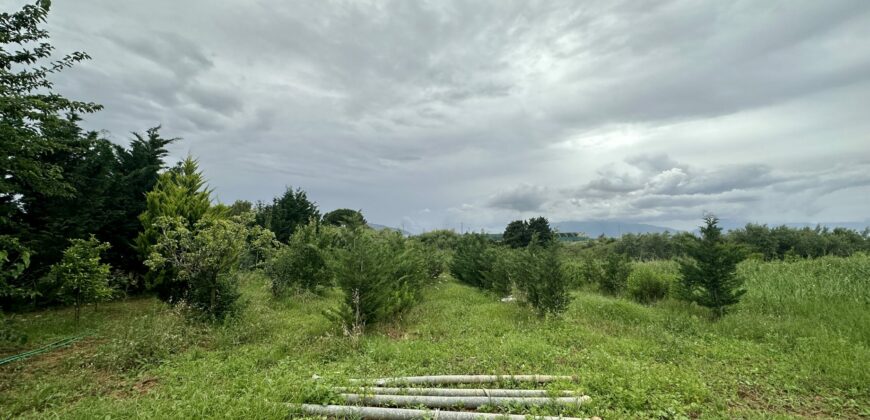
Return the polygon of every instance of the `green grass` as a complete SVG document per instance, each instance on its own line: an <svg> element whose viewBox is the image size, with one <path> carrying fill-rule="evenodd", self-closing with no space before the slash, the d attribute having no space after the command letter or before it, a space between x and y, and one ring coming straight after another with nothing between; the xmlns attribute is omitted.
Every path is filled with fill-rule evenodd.
<svg viewBox="0 0 870 420"><path fill-rule="evenodd" d="M2 348L3 356L88 330L92 337L69 348L0 367L0 417L61 418L203 418L287 418L287 402L335 402L329 388L350 378L398 375L528 373L578 375L578 382L550 385L552 389L577 389L593 397L588 405L566 409L547 407L525 413L628 418L748 418L837 417L856 418L870 416L870 280L870 256L787 263L745 262L739 267L749 289L744 301L721 321L712 323L703 309L670 300L647 306L586 291L576 291L572 304L562 318L538 319L528 308L504 302L448 279L428 289L424 301L399 320L373 328L361 339L346 337L321 314L340 300L336 291L322 297L291 298L274 302L261 275L251 274L244 279L245 310L235 322L213 327L188 323L177 313L151 298L117 302L84 311L81 323L76 327L69 308L21 315L17 322L31 338L27 346Z"/></svg>

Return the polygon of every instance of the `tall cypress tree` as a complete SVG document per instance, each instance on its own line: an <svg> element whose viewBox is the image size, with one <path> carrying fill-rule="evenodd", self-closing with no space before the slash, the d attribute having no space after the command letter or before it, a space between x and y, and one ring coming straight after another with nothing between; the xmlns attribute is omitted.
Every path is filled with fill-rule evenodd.
<svg viewBox="0 0 870 420"><path fill-rule="evenodd" d="M168 155L167 146L178 139L161 137L159 126L148 129L144 135L133 133L133 138L128 147L113 145L115 156L115 165L110 193L111 199L107 207L107 222L97 233L98 238L111 243L112 247L106 253L106 259L114 268L134 273L144 273L145 268L142 264L142 257L136 247L136 239L142 227L139 217L146 209L146 194L154 189L161 172L165 167L164 159Z"/></svg>

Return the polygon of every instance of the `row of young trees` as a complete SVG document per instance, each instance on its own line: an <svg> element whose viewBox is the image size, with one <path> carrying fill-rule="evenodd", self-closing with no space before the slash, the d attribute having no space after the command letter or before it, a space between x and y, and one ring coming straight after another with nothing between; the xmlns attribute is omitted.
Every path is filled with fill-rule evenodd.
<svg viewBox="0 0 870 420"><path fill-rule="evenodd" d="M497 243L491 241L487 235L471 233L463 235L454 241L454 251L450 267L452 275L460 282L489 291L499 296L511 295L535 309L540 315L557 314L565 310L570 302L569 288L570 280L562 267L561 244L555 237L546 219L541 217L528 220L512 222L507 228L504 241ZM445 234L431 235L432 239L444 238Z"/></svg>
<svg viewBox="0 0 870 420"><path fill-rule="evenodd" d="M632 264L632 254L619 247L620 242L612 241L606 246L585 247L580 257L581 263L575 269L575 277L579 277L584 283L593 284L602 292L609 295L626 295L642 303L650 303L670 295L678 299L696 303L701 306L708 307L716 318L724 315L728 307L737 303L745 292L743 281L736 273L736 266L750 255L746 248L726 239L716 217L708 214L698 236L687 234L679 236L679 252L664 258L635 258L639 260L675 260L679 269L675 273L654 269L651 265ZM661 239L668 236L660 234L637 235L636 237Z"/></svg>
<svg viewBox="0 0 870 420"><path fill-rule="evenodd" d="M729 231L722 234L722 239L744 249L746 253L760 259L768 260L780 260L792 258L816 258L824 256L848 256L858 252L870 252L870 229L866 229L862 232L844 228L829 229L825 227L818 226L814 228L794 228L786 226L770 227L766 225L748 224L743 228ZM636 260L653 260L674 258L684 256L695 235L685 232L675 234L663 233L626 234L618 238L608 238L602 237L585 243L585 247L611 247L614 251Z"/></svg>
<svg viewBox="0 0 870 420"><path fill-rule="evenodd" d="M708 215L700 229L700 236L685 234L679 236L679 253L650 255L647 259L671 259L674 255L679 267L676 273L663 272L646 265L633 265L629 254L623 247L635 238L650 239L647 243L674 246L670 235L654 234L629 237L627 242L601 240L595 247L581 246L583 253L579 263L560 242L543 217L511 222L506 229L502 242L493 242L488 235L472 234L456 237L444 232L434 232L421 236L424 240L452 247L455 251L451 265L451 272L459 281L503 296L512 294L535 308L542 314L561 312L570 300L568 289L592 283L603 293L611 295L627 295L641 303L650 303L670 295L711 309L715 318L724 315L728 307L737 303L745 292L742 280L736 274L736 265L750 254L746 248L730 240L723 234L715 216ZM527 243L524 237L532 237Z"/></svg>

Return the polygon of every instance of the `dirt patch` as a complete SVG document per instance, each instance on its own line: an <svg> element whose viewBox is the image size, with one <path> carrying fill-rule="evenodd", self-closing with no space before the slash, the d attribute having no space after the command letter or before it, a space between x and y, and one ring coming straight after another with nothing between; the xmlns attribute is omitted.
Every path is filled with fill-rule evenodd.
<svg viewBox="0 0 870 420"><path fill-rule="evenodd" d="M141 395L147 394L149 392L158 385L159 381L157 377L151 376L142 378L133 385L133 389Z"/></svg>
<svg viewBox="0 0 870 420"><path fill-rule="evenodd" d="M826 403L825 399L819 396L808 398L797 398L793 395L766 392L749 386L739 385L737 391L738 401L732 401L729 405L733 408L746 408L762 411L766 413L780 413L792 416L808 418L825 418L829 417L854 418L861 418L860 414L854 410L850 410L846 407L832 407Z"/></svg>

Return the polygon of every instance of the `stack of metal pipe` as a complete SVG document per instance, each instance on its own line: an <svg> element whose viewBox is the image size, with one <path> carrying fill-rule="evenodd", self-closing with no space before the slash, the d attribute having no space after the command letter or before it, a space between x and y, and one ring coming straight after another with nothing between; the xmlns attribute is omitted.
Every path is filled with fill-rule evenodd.
<svg viewBox="0 0 870 420"><path fill-rule="evenodd" d="M575 381L576 377L541 375L441 375L433 376L398 377L369 380L350 380L356 387L338 387L334 389L348 405L323 405L303 404L298 407L304 414L326 416L336 418L389 419L401 420L425 418L445 420L484 419L527 419L525 415L498 414L473 411L449 411L454 410L476 410L483 407L514 408L556 404L561 405L573 405L585 403L590 397L570 391L562 391L554 394L542 389L505 389L430 387L436 385L491 384L509 382L529 382L539 384L561 381ZM538 419L579 419L564 417L542 416Z"/></svg>

